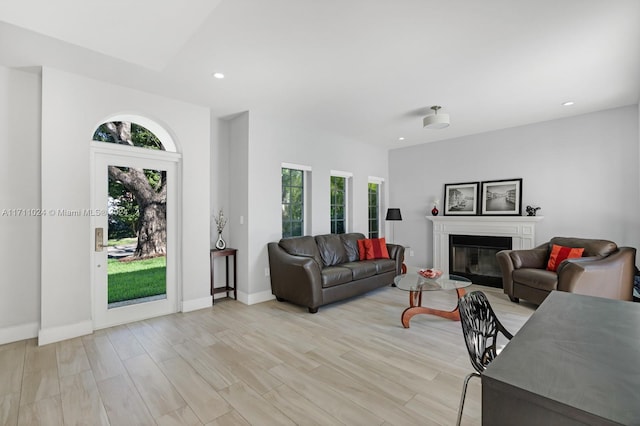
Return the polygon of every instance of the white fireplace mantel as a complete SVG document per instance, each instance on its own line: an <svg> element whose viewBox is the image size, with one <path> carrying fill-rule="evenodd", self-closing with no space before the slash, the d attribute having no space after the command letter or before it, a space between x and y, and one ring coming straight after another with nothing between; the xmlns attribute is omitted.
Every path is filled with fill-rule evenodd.
<svg viewBox="0 0 640 426"><path fill-rule="evenodd" d="M433 222L433 267L449 273L449 235L471 235L512 237L512 249L529 249L535 247L535 228L537 223L545 218L541 216L427 216L427 219Z"/></svg>

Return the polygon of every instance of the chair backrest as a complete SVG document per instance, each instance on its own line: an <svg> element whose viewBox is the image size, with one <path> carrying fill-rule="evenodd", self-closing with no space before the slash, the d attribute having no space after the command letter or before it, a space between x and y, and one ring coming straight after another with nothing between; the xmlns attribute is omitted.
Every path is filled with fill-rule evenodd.
<svg viewBox="0 0 640 426"><path fill-rule="evenodd" d="M495 314L485 294L480 291L475 291L465 295L459 299L458 303L461 320L461 324L466 346L473 366L478 373L482 373L493 359L497 356L497 336L499 331L509 339L513 337L502 325Z"/></svg>

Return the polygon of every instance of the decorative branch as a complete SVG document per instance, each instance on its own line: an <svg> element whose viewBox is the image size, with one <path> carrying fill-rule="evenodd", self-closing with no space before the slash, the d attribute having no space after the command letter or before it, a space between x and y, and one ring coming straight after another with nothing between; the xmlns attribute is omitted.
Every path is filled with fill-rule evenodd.
<svg viewBox="0 0 640 426"><path fill-rule="evenodd" d="M227 218L224 216L223 211L224 210L220 209L217 216L213 216L216 223L217 228L217 232L220 234L223 230L227 222Z"/></svg>

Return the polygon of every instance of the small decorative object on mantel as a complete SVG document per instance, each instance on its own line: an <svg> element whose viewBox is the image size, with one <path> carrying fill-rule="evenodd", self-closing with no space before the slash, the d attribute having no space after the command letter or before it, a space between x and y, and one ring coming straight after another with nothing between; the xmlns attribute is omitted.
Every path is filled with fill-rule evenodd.
<svg viewBox="0 0 640 426"><path fill-rule="evenodd" d="M527 217L528 216L536 216L537 211L541 209L541 207L526 206Z"/></svg>
<svg viewBox="0 0 640 426"><path fill-rule="evenodd" d="M433 216L437 216L439 213L439 211L437 207L439 204L440 200L438 199L434 199L433 201L433 205L434 205L432 210L431 211L431 212Z"/></svg>
<svg viewBox="0 0 640 426"><path fill-rule="evenodd" d="M215 247L219 250L224 250L226 247L226 243L222 237L222 233L225 226L227 222L227 218L224 216L222 208L220 209L217 216L214 217L216 224L218 235L217 242L216 240Z"/></svg>

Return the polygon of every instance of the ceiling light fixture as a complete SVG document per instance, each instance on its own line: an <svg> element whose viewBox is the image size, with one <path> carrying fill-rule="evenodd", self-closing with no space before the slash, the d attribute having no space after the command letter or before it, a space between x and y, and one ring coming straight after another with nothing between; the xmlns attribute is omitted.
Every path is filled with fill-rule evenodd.
<svg viewBox="0 0 640 426"><path fill-rule="evenodd" d="M402 137L397 138L401 141L406 140L404 139L406 138Z"/></svg>
<svg viewBox="0 0 640 426"><path fill-rule="evenodd" d="M572 101L568 101L563 103L562 102L562 106L570 106L574 105L574 102Z"/></svg>
<svg viewBox="0 0 640 426"><path fill-rule="evenodd" d="M217 78L218 79L223 79L225 77L223 73L219 72L215 72L214 74L213 72L213 77Z"/></svg>
<svg viewBox="0 0 640 426"><path fill-rule="evenodd" d="M424 117L423 122L423 127L429 129L442 129L448 127L450 124L450 119L449 114L438 114L438 110L441 109L441 106L432 106L431 109L434 110L434 114Z"/></svg>

